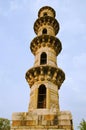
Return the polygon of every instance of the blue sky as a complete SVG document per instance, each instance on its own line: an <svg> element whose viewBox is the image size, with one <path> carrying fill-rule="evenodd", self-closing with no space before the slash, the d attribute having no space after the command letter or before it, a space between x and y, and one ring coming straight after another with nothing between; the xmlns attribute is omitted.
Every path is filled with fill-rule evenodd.
<svg viewBox="0 0 86 130"><path fill-rule="evenodd" d="M60 100L60 109L63 110L68 110L72 112L75 130L77 130L77 126L82 119L82 118L86 119L86 1L84 0L71 0L73 1L67 0L52 0L39 0L0 0L0 117L2 117L10 119L13 112L24 112L28 111L29 97L30 90L28 85L25 79L25 74L27 70L33 66L34 62L34 57L30 50L30 43L32 40L36 35L33 29L33 25L36 19L37 19L38 11L41 7L46 5L50 6L54 8L56 12L56 19L59 21L60 25L60 30L57 36L60 40L62 43L63 49L62 51L57 58L57 62L59 67L63 69L66 75L66 79L61 88L59 92Z"/></svg>

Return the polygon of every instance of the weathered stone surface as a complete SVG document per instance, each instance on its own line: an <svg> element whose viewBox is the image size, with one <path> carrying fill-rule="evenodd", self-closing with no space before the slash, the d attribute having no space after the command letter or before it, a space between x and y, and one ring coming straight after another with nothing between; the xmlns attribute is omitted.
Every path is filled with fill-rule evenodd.
<svg viewBox="0 0 86 130"><path fill-rule="evenodd" d="M31 90L30 97L30 101L28 109L28 112L24 112L14 113L12 115L12 121L11 130L73 130L72 116L70 112L68 111L60 111L59 104L59 96L58 89L59 91L61 85L65 79L65 74L57 65L57 57L60 52L62 48L62 47L61 43L59 39L55 37L59 30L59 24L57 20L55 18L55 11L50 7L46 6L42 8L41 8L38 14L38 18L35 23L34 26L34 31L36 32L37 36L32 40L30 48L35 57L35 59L34 66L26 72L26 76L25 77L29 85Z"/></svg>
<svg viewBox="0 0 86 130"><path fill-rule="evenodd" d="M26 113L22 112L24 113L19 113L18 112L18 116L16 112L14 115L16 115L17 119L16 117L16 120L13 120L12 125L12 129L15 128L15 129L16 130L15 126L16 127L17 127L18 130L20 130L20 126L22 130L24 128L29 128L29 126L31 130L35 127L35 129L36 129L38 130L41 126L43 130L43 127L47 129L51 128L52 129L56 128L57 126L57 129L73 130L73 124L71 124L72 116L71 118L71 113L66 111L55 113L57 114L52 113L54 114L50 113L50 115L48 110L47 109L48 113L49 114L45 113L40 113L44 111L41 109L40 111L37 110L38 113L37 114L35 110L29 113L24 114ZM20 118L20 115L24 115L27 117L25 118ZM19 115L19 118L18 119L18 117ZM20 119L21 120L17 120L19 119Z"/></svg>

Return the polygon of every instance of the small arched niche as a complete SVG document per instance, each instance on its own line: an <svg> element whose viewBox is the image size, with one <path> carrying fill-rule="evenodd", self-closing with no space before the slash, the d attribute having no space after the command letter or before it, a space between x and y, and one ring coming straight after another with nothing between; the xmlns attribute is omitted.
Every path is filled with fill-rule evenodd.
<svg viewBox="0 0 86 130"><path fill-rule="evenodd" d="M44 11L43 16L47 16L47 12L45 12Z"/></svg>
<svg viewBox="0 0 86 130"><path fill-rule="evenodd" d="M46 108L46 86L43 84L39 86L38 91L38 99L37 108Z"/></svg>
<svg viewBox="0 0 86 130"><path fill-rule="evenodd" d="M40 57L40 65L45 64L47 64L47 54L44 52L43 51Z"/></svg>
<svg viewBox="0 0 86 130"><path fill-rule="evenodd" d="M47 34L47 29L45 27L42 31L42 34Z"/></svg>

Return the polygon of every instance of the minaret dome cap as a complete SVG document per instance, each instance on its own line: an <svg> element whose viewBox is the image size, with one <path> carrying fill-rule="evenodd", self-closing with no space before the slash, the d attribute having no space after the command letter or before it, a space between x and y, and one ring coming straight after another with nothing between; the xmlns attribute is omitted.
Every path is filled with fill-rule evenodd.
<svg viewBox="0 0 86 130"><path fill-rule="evenodd" d="M41 8L40 9L38 13L38 17L40 17L41 12L47 9L48 10L50 10L53 14L54 18L56 15L55 11L52 7L48 6L45 6Z"/></svg>

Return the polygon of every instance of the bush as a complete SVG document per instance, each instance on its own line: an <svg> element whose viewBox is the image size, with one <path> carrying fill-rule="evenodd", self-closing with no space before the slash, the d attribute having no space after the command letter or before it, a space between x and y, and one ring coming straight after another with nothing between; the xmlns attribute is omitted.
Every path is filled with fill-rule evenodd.
<svg viewBox="0 0 86 130"><path fill-rule="evenodd" d="M0 130L10 130L10 120L2 118L0 118Z"/></svg>

